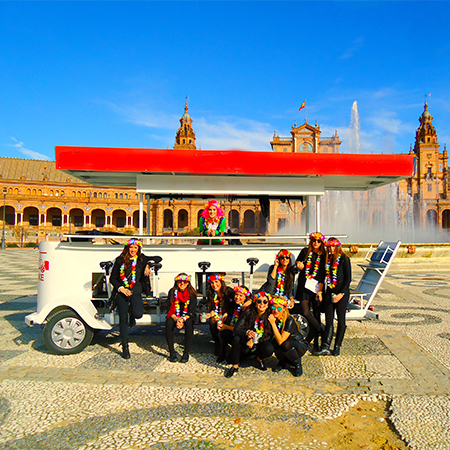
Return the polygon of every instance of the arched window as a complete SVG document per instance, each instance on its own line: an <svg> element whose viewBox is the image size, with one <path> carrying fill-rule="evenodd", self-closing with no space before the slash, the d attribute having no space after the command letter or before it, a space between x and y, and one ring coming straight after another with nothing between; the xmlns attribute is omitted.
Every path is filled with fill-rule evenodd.
<svg viewBox="0 0 450 450"><path fill-rule="evenodd" d="M119 197L121 198L119 199L123 199L123 195L121 192Z"/></svg>
<svg viewBox="0 0 450 450"><path fill-rule="evenodd" d="M102 198L102 194L100 191L98 194L98 198Z"/></svg>
<svg viewBox="0 0 450 450"><path fill-rule="evenodd" d="M93 198L97 198L97 192L94 192L93 194Z"/></svg>

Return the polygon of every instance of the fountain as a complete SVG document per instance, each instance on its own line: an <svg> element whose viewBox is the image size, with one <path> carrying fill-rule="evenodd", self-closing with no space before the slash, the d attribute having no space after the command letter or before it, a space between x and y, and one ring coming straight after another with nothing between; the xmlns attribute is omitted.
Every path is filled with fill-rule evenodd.
<svg viewBox="0 0 450 450"><path fill-rule="evenodd" d="M336 234L348 234L348 242L357 243L375 243L382 239L391 241L398 240L408 243L450 242L450 235L436 226L428 224L425 230L414 223L413 214L413 200L411 196L401 191L395 182L366 192L340 191L327 191L322 199L321 217L322 231L325 235ZM354 101L351 111L351 122L349 142L349 153L360 153L360 125L357 101Z"/></svg>

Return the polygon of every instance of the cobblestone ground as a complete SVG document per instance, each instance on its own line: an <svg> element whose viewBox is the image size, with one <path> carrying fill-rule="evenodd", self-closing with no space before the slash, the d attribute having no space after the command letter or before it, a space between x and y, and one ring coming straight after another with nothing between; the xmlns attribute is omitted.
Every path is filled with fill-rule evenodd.
<svg viewBox="0 0 450 450"><path fill-rule="evenodd" d="M195 448L322 449L335 448L325 439L318 440L310 433L316 423L330 424L364 402L388 405L387 419L390 426L411 449L450 449L450 288L448 263L395 263L373 305L381 318L377 321L349 322L340 357L304 356L304 376L296 379L286 370L276 374L271 371L259 372L249 359L232 379L223 378L224 365L216 363L206 326L197 326L192 356L187 364L168 363L163 329L158 327L134 327L131 333L131 360L120 359L118 331L98 333L89 347L81 353L69 356L52 356L45 347L40 327L29 328L24 323L24 316L36 309L38 251L6 249L0 255L0 449L111 449L115 448L170 449ZM354 280L362 275L355 265ZM270 369L277 361L273 358L267 362ZM177 340L179 349L182 343L182 334Z"/></svg>

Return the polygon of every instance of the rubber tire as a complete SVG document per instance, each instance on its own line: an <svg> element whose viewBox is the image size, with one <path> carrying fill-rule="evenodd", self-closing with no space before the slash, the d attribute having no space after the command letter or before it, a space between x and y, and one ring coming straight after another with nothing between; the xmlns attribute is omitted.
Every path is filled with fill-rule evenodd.
<svg viewBox="0 0 450 450"><path fill-rule="evenodd" d="M71 309L64 309L50 315L44 329L43 338L45 345L51 353L59 355L66 355L79 353L85 349L91 342L94 334L92 329ZM62 329L60 325L63 321L67 324L76 327L76 340L72 340L64 339L66 344L70 344L66 347L58 345L53 339L55 334L60 334L58 331Z"/></svg>

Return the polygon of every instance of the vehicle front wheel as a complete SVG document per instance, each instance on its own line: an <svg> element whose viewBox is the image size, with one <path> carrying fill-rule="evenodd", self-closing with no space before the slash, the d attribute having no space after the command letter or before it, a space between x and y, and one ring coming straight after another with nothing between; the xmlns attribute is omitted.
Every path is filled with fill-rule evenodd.
<svg viewBox="0 0 450 450"><path fill-rule="evenodd" d="M85 349L90 343L93 337L93 330L87 326L85 322L73 311L69 309L65 309L52 314L49 318L45 326L43 336L44 342L48 350L54 354L65 355L78 353Z"/></svg>

